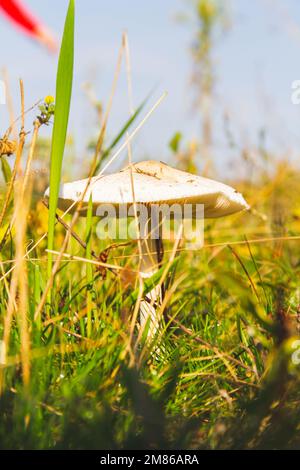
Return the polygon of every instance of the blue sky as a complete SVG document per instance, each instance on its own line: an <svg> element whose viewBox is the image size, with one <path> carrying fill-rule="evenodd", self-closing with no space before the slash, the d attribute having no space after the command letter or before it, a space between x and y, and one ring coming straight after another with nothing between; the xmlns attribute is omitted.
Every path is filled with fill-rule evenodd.
<svg viewBox="0 0 300 470"><path fill-rule="evenodd" d="M138 105L154 86L153 102L165 90L169 91L167 98L141 131L133 146L134 158L171 159L167 143L175 132L180 130L187 140L198 137L200 126L199 117L193 108L193 94L190 83L192 64L189 50L193 36L192 24L179 22L176 15L189 11L188 0L154 0L142 2L138 0L112 0L108 1L76 0L76 50L75 75L70 124L70 132L74 135L78 162L82 163L84 145L97 130L94 112L88 103L82 88L84 82L91 81L99 98L106 104L110 90L122 32L128 30L131 54L134 105ZM292 81L300 78L300 0L231 0L231 29L219 39L215 51L215 61L217 80L214 114L215 160L219 172L228 171L232 158L238 158L226 144L223 129L223 117L225 112L230 115L231 128L237 141L250 145L256 142L259 129L266 126L268 135L267 144L279 154L296 153L300 142L300 107L292 104L290 98ZM54 94L57 57L48 55L44 50L12 28L4 18L0 17L1 67L5 66L9 73L14 103L18 107L18 77L24 79L27 107L47 94ZM61 37L68 0L26 0L27 4ZM108 134L113 136L128 117L128 105L125 69L124 67L109 122ZM2 132L7 126L8 120L5 108L0 106L0 128ZM46 128L44 135L50 134L51 130ZM32 116L28 116L28 128L31 122ZM235 174L240 170L235 166Z"/></svg>

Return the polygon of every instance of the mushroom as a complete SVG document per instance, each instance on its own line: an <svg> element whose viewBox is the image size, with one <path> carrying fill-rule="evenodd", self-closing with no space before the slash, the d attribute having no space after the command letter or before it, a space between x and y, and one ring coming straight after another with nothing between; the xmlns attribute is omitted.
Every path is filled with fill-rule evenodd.
<svg viewBox="0 0 300 470"><path fill-rule="evenodd" d="M155 274L162 262L163 250L162 234L161 229L162 223L159 210L161 205L169 207L175 205L182 207L187 203L191 206L202 205L204 211L203 218L217 218L250 208L241 194L231 187L219 182L173 168L162 162L150 160L132 164L117 173L106 175L96 176L91 179L87 189L88 179L81 180L61 185L58 205L60 209L67 210L70 206L74 207L84 193L80 210L81 215L85 215L90 196L92 196L94 215L102 215L113 206L117 218L135 214L133 208L135 207L139 213L141 260L139 268L139 275L144 279L149 278ZM162 299L161 287L154 287L140 303L140 324L143 329L149 319L148 336L153 337L159 326L157 311ZM44 195L48 198L49 188ZM141 218L143 207L145 211ZM193 211L192 217L196 216Z"/></svg>

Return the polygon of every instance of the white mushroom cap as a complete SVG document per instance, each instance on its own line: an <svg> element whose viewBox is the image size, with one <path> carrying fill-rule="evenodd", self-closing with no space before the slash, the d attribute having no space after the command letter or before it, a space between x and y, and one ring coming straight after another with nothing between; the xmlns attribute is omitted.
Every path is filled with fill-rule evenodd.
<svg viewBox="0 0 300 470"><path fill-rule="evenodd" d="M114 174L98 176L91 178L90 184L84 196L82 210L85 211L91 194L95 210L102 204L112 204L117 207L131 205L135 202L141 204L203 204L205 217L219 217L241 211L249 208L242 195L233 188L220 182L175 169L162 162L149 160L131 165L132 170L135 200L133 198L131 172L129 166ZM78 200L84 192L89 179L81 180L61 185L59 196L59 208L65 210ZM49 187L44 196L49 197Z"/></svg>

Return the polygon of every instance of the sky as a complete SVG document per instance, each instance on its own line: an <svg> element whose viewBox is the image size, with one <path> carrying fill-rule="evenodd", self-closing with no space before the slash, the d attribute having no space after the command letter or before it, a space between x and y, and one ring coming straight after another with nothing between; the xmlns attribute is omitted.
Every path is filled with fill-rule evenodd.
<svg viewBox="0 0 300 470"><path fill-rule="evenodd" d="M148 106L149 108L164 91L169 92L167 97L147 122L133 143L133 159L149 158L172 162L168 143L175 132L181 131L185 142L200 136L200 122L199 111L195 109L191 82L192 64L190 49L195 30L191 20L181 21L179 16L192 14L188 0L154 0L142 2L138 0L76 0L76 15L75 70L69 132L74 137L78 167L87 163L84 149L88 140L97 134L96 115L86 97L82 84L91 82L99 100L106 106L111 88L122 32L127 30L130 46L134 105L138 106L147 95L153 90ZM214 54L216 81L214 108L214 149L215 163L219 173L233 172L239 177L239 156L228 146L224 132L224 114L228 114L234 139L242 145L257 145L259 131L265 127L267 132L267 145L279 155L292 154L292 158L297 158L297 151L300 141L300 107L291 103L291 85L294 80L300 80L300 0L232 0L228 2L229 8L230 28L217 39ZM55 80L57 56L53 56L14 28L0 15L0 80L3 66L8 72L16 114L19 107L18 78L22 78L25 86L26 108L44 96L55 93ZM68 0L23 0L60 38L62 33ZM123 67L109 120L108 137L115 135L129 116L125 66ZM0 130L2 134L8 126L7 107L0 105ZM30 113L27 117L27 128L31 125L33 117ZM51 135L51 128L43 129L43 136Z"/></svg>

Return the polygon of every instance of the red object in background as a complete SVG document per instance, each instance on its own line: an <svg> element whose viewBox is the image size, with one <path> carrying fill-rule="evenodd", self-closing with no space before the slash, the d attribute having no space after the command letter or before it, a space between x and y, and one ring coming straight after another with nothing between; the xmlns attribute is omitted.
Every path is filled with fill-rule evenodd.
<svg viewBox="0 0 300 470"><path fill-rule="evenodd" d="M57 44L55 39L52 34L28 9L20 0L0 0L0 9L5 13L7 17L26 33L33 37L48 47L48 49L54 52L57 50Z"/></svg>

